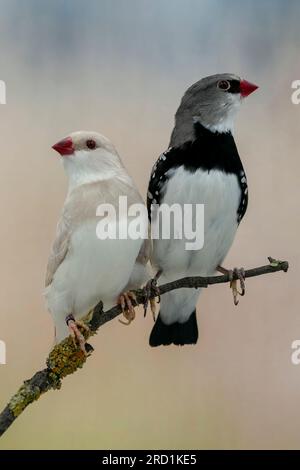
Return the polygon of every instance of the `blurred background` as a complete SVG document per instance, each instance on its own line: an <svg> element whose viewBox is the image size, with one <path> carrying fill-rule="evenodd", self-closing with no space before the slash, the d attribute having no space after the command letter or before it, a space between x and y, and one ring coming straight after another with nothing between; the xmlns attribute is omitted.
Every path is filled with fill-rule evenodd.
<svg viewBox="0 0 300 470"><path fill-rule="evenodd" d="M175 111L186 88L203 76L223 72L233 72L259 85L259 90L245 101L237 120L235 136L247 175L250 191L249 207L225 265L252 267L265 264L268 255L291 262L288 274L280 273L248 280L246 297L234 308L228 285L212 287L202 293L198 310L200 339L196 347L150 349L148 339L153 320L140 314L131 327L125 328L116 320L106 324L92 341L95 351L83 369L65 380L61 391L49 392L23 413L0 441L0 449L95 449L100 448L199 449L300 448L300 367L291 364L292 342L300 337L299 292L299 228L300 164L299 141L300 107L291 103L291 81L299 79L300 3L295 0L151 0L51 0L0 0L0 78L7 84L7 105L0 105L1 138L0 143L1 176L0 193L1 222L0 305L0 338L7 344L7 365L0 365L0 404L2 408L25 379L44 366L45 359L53 343L53 325L44 305L43 292L45 268L58 217L66 192L66 180L57 154L51 150L51 145L72 131L82 129L101 131L114 142L128 170L144 195L152 165L160 153L167 148Z"/></svg>

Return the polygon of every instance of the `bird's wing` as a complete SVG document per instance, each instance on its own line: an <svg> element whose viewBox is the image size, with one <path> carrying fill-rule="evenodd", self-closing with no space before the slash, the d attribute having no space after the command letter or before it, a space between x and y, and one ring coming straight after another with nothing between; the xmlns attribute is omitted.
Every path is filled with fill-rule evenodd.
<svg viewBox="0 0 300 470"><path fill-rule="evenodd" d="M48 261L46 272L45 287L51 284L55 273L60 264L63 262L68 251L71 233L70 226L70 221L68 215L68 211L64 210L59 221L57 225L56 234L52 247Z"/></svg>
<svg viewBox="0 0 300 470"><path fill-rule="evenodd" d="M182 154L178 148L170 147L166 152L162 153L154 165L152 170L148 187L147 198L147 205L149 221L151 222L151 208L152 204L160 204L163 195L163 191L165 187L165 183L168 178L168 171L179 166L184 163L180 160L182 159Z"/></svg>
<svg viewBox="0 0 300 470"><path fill-rule="evenodd" d="M246 212L248 204L248 188L246 176L243 168L242 168L237 176L238 178L239 183L241 191L241 196L239 206L237 212L237 217L238 223L240 223Z"/></svg>
<svg viewBox="0 0 300 470"><path fill-rule="evenodd" d="M128 208L130 204L139 203L143 203L142 198L136 188L130 180L125 181L114 178L115 179L106 180L82 185L74 189L67 198L59 221L57 227L55 239L49 257L46 273L46 287L51 284L56 271L65 258L70 248L70 243L72 234L77 227L86 222L95 220L97 222L101 220L101 216L96 216L97 207L103 203L112 205L117 209L119 202L119 196L127 196ZM144 257L146 252L140 255Z"/></svg>

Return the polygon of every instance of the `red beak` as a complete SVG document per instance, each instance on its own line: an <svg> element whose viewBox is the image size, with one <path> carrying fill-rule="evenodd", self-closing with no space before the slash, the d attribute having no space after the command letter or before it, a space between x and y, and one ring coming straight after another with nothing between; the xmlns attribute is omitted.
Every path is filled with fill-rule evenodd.
<svg viewBox="0 0 300 470"><path fill-rule="evenodd" d="M240 89L241 95L242 97L246 97L256 90L257 88L258 90L258 86L249 82L245 80L241 80L240 85Z"/></svg>
<svg viewBox="0 0 300 470"><path fill-rule="evenodd" d="M64 156L73 154L74 151L72 139L69 137L66 138L53 145L52 148L57 151L60 155Z"/></svg>

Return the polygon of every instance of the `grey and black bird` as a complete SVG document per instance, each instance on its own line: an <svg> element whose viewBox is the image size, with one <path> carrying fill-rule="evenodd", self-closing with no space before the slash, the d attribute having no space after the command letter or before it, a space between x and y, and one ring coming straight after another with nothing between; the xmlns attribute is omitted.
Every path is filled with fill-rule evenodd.
<svg viewBox="0 0 300 470"><path fill-rule="evenodd" d="M179 239L172 235L169 239L158 238L153 240L152 264L159 274L159 284L188 276L211 276L218 270L222 272L226 271L221 265L233 242L238 226L246 212L248 201L248 189L246 175L233 136L233 124L238 110L244 98L257 89L257 86L233 74L225 73L203 78L191 86L184 95L175 116L175 123L168 150L159 157L152 170L148 190L148 211L150 222L154 223L158 213L151 210L154 205L193 204L204 204L204 243L203 248L195 251L185 249L187 240L183 237ZM196 344L198 337L198 330L196 316L196 306L201 289L186 289L182 288L165 294L161 297L160 312L152 331L149 340L151 346L168 345L173 343L177 345ZM238 292L235 280L232 285L236 304ZM243 271L237 270L243 288Z"/></svg>

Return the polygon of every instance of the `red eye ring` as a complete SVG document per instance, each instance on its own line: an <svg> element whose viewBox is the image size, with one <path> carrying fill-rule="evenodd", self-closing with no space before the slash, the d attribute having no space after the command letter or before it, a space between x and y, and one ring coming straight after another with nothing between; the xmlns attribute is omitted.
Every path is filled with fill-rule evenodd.
<svg viewBox="0 0 300 470"><path fill-rule="evenodd" d="M226 91L230 89L230 82L226 80L220 80L217 84L218 88L224 91Z"/></svg>
<svg viewBox="0 0 300 470"><path fill-rule="evenodd" d="M90 139L86 141L86 146L90 149L95 149L96 147L96 142L92 139Z"/></svg>

